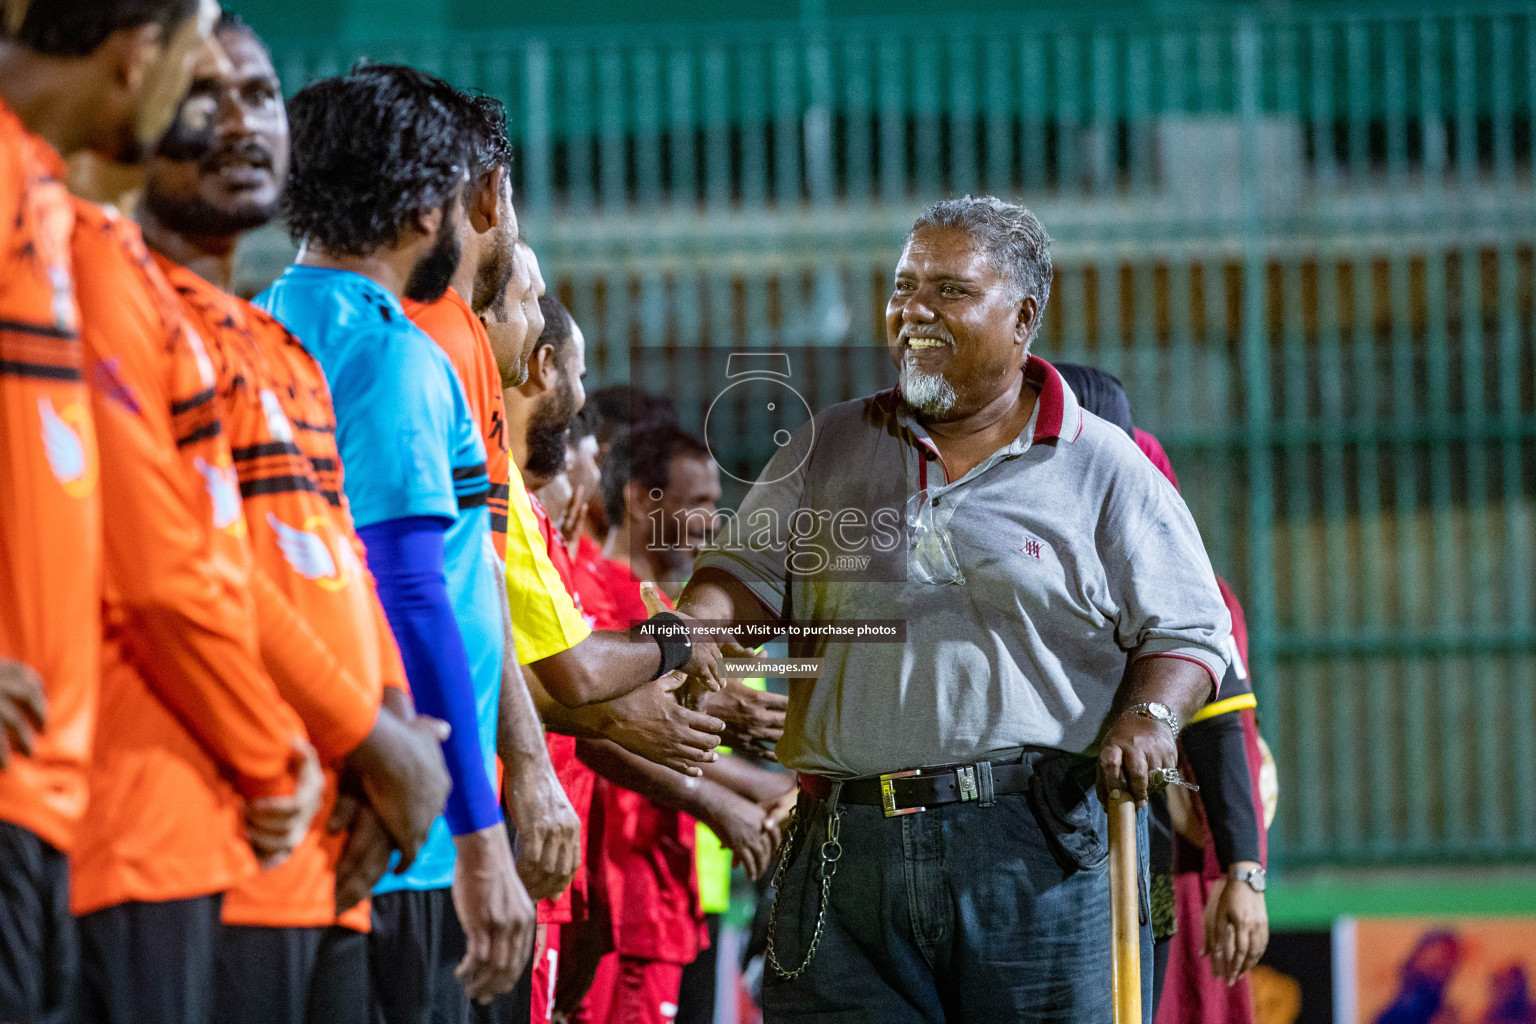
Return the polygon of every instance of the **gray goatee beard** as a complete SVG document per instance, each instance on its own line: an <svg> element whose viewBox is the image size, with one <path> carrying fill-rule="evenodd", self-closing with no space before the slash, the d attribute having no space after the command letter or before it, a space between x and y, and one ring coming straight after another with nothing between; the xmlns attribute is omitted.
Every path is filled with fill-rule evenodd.
<svg viewBox="0 0 1536 1024"><path fill-rule="evenodd" d="M940 416L949 412L957 402L958 397L954 388L942 374L929 373L917 369L912 358L904 359L899 378L900 393L908 406L920 416Z"/></svg>

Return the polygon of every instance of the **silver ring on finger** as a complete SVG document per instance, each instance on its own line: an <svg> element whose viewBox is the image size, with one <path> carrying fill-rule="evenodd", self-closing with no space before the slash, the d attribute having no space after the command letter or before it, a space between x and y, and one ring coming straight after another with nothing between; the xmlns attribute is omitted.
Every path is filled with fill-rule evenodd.
<svg viewBox="0 0 1536 1024"><path fill-rule="evenodd" d="M1149 779L1153 787L1179 786L1197 792L1199 787L1185 780L1176 766L1172 768L1158 768L1149 773Z"/></svg>

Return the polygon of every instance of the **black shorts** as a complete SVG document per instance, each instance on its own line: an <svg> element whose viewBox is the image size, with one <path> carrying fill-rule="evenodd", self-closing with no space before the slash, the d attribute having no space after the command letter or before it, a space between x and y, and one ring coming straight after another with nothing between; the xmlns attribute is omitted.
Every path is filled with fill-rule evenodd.
<svg viewBox="0 0 1536 1024"><path fill-rule="evenodd" d="M372 930L368 938L372 1024L527 1024L531 1017L532 965L528 964L515 987L484 1005L470 1002L453 973L467 952L467 940L453 904L451 890L403 891L372 897Z"/></svg>
<svg viewBox="0 0 1536 1024"><path fill-rule="evenodd" d="M0 1020L14 1024L41 1024L68 1019L78 971L79 955L75 922L70 913L67 858L35 834L10 822L0 822Z"/></svg>
<svg viewBox="0 0 1536 1024"><path fill-rule="evenodd" d="M367 1024L369 1018L368 953L367 935L343 927L264 927L224 925L216 954L213 1024Z"/></svg>
<svg viewBox="0 0 1536 1024"><path fill-rule="evenodd" d="M717 998L717 973L721 914L710 913L705 915L710 944L683 970L675 1024L712 1024Z"/></svg>
<svg viewBox="0 0 1536 1024"><path fill-rule="evenodd" d="M469 1015L469 1001L453 973L467 951L466 937L457 919L450 888L421 891L400 891L372 897L372 929L368 939L371 1014L372 1024L464 1024Z"/></svg>
<svg viewBox="0 0 1536 1024"><path fill-rule="evenodd" d="M78 918L81 946L81 1024L206 1024L211 1014L215 953L220 930L221 894L162 902L130 902L96 911Z"/></svg>

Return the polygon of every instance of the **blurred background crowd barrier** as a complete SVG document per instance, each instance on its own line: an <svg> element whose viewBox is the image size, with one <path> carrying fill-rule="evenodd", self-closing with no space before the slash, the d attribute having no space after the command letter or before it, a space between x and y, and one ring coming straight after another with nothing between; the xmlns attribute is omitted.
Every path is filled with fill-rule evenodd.
<svg viewBox="0 0 1536 1024"><path fill-rule="evenodd" d="M884 299L905 232L921 207L946 195L986 191L1031 205L1054 235L1057 276L1036 352L1050 359L1092 362L1124 378L1139 422L1167 445L1216 565L1246 602L1263 727L1278 759L1283 790L1271 848L1280 866L1506 863L1536 859L1536 218L1536 4L1128 4L1035 14L839 17L809 5L798 20L471 30L472 17L401 15L390 35L362 16L307 37L301 4L236 2L270 38L286 88L344 70L357 56L410 63L506 100L512 117L519 212L548 278L588 333L590 385L632 379L688 397L714 386L698 352L785 347L825 351L801 376L813 407L889 385L888 364L857 353L884 342ZM286 240L273 232L245 254L243 287L260 288L291 256ZM742 432L767 432L742 409Z"/></svg>

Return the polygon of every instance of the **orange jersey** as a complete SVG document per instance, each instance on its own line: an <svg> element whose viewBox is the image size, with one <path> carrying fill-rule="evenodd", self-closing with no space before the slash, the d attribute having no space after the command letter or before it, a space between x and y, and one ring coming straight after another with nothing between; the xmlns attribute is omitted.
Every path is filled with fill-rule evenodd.
<svg viewBox="0 0 1536 1024"><path fill-rule="evenodd" d="M69 247L74 210L61 182L64 167L56 152L0 103L0 433L0 656L25 662L41 675L47 700L48 726L35 740L32 758L13 752L9 770L0 771L0 819L28 829L59 850L68 851L87 800L86 772L97 706L101 575L100 504L96 442L82 370Z"/></svg>
<svg viewBox="0 0 1536 1024"><path fill-rule="evenodd" d="M407 315L416 325L433 338L449 357L460 379L469 405L482 434L487 454L486 468L490 483L488 506L493 537L498 555L505 559L508 526L510 466L501 378L489 340L483 325L468 303L451 286L440 300L425 304L406 299L402 304Z"/></svg>
<svg viewBox="0 0 1536 1024"><path fill-rule="evenodd" d="M252 597L252 563L238 485L215 399L216 374L199 336L185 324L177 298L150 259L136 225L102 208L76 201L73 243L86 371L98 433L105 547L104 634L101 677L101 716L90 767L90 806L71 857L73 909L78 915L128 901L162 901L224 892L256 869L241 820L241 799L293 791L292 744L305 730L261 664Z"/></svg>
<svg viewBox="0 0 1536 1024"><path fill-rule="evenodd" d="M268 314L206 281L190 270L156 254L156 262L180 298L188 320L204 340L218 380L219 409L238 474L253 555L259 572L274 585L270 600L257 599L262 655L283 696L298 712L322 756L332 761L348 753L372 728L386 684L404 688L404 672L396 643L383 615L342 491L334 411L323 371L298 340ZM334 869L346 836L325 833L326 806L308 837L283 865L248 879L225 895L224 923L276 927L316 927L334 922ZM367 909L362 906L343 922L367 929ZM334 791L335 775L328 772L328 787Z"/></svg>

